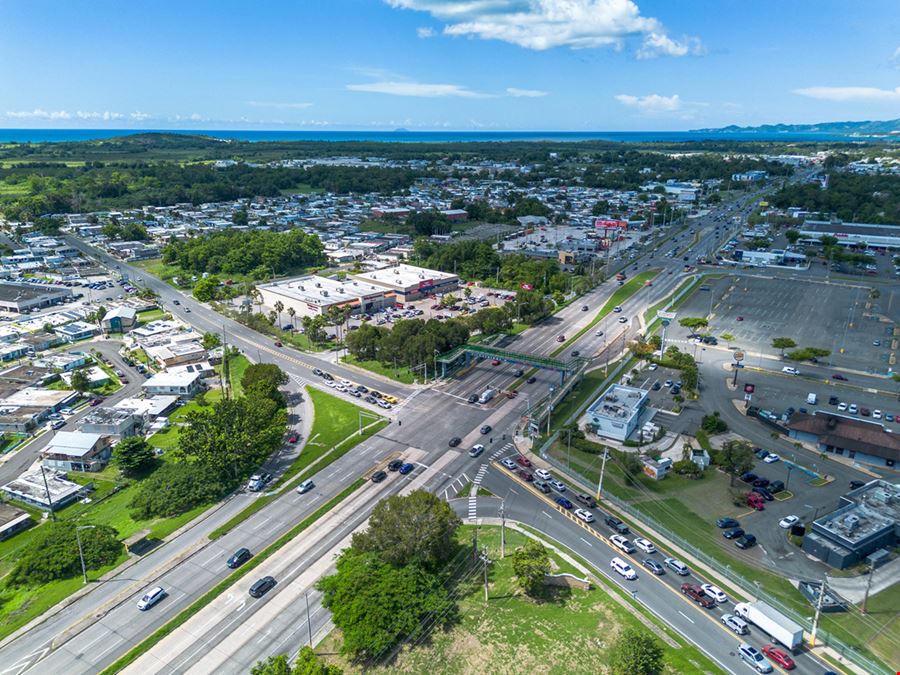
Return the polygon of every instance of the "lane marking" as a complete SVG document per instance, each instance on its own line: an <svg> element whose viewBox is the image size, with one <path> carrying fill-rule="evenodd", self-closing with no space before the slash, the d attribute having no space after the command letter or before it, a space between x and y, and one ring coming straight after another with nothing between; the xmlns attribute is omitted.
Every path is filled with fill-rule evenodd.
<svg viewBox="0 0 900 675"><path fill-rule="evenodd" d="M695 623L691 618L686 615L680 610L678 610L678 613L691 623L693 624Z"/></svg>

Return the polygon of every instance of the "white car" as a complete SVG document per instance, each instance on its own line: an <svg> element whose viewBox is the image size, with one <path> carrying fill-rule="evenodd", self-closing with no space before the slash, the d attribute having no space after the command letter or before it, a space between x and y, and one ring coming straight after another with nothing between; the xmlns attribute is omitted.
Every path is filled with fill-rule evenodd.
<svg viewBox="0 0 900 675"><path fill-rule="evenodd" d="M858 405L854 403L855 404L850 404L849 409L848 407L848 412L852 414L856 414L858 411Z"/></svg>
<svg viewBox="0 0 900 675"><path fill-rule="evenodd" d="M540 479L545 481L550 480L552 476L551 476L550 472L544 469L539 468L535 470L534 474Z"/></svg>
<svg viewBox="0 0 900 675"><path fill-rule="evenodd" d="M618 319L618 323L623 324L628 322L626 321L628 321L626 317L621 317Z"/></svg>
<svg viewBox="0 0 900 675"><path fill-rule="evenodd" d="M789 374L796 375L800 375L800 371L797 369L793 367L789 366L786 366L782 368L782 372Z"/></svg>
<svg viewBox="0 0 900 675"><path fill-rule="evenodd" d="M658 368L658 364L654 363L651 363L647 370L654 371Z"/></svg>
<svg viewBox="0 0 900 675"><path fill-rule="evenodd" d="M840 411L846 411L848 408L848 404L844 402L840 402L838 405L837 410Z"/></svg>
<svg viewBox="0 0 900 675"><path fill-rule="evenodd" d="M714 585L705 582L701 587L705 593L714 599L718 603L726 603L728 599L725 593L721 589Z"/></svg>
<svg viewBox="0 0 900 675"><path fill-rule="evenodd" d="M749 632L747 623L738 617L731 614L726 614L722 616L721 620L724 625L739 635L744 635Z"/></svg>
<svg viewBox="0 0 900 675"><path fill-rule="evenodd" d="M770 464L780 461L780 456L774 453L770 453L765 457L763 461Z"/></svg>
<svg viewBox="0 0 900 675"><path fill-rule="evenodd" d="M591 523L595 521L594 517L592 513L584 509L579 508L574 511L574 515L586 523Z"/></svg>
<svg viewBox="0 0 900 675"><path fill-rule="evenodd" d="M617 306L612 310L616 313L618 313L622 312L622 308L621 306Z"/></svg>
<svg viewBox="0 0 900 675"><path fill-rule="evenodd" d="M347 391L347 387L343 384L339 384L335 386L336 391L341 392L345 392Z"/></svg>
<svg viewBox="0 0 900 675"><path fill-rule="evenodd" d="M611 561L610 565L611 569L618 573L628 580L633 580L637 578L637 575L633 568L626 562L620 558L614 557Z"/></svg>
<svg viewBox="0 0 900 675"><path fill-rule="evenodd" d="M875 419L881 419L882 417L882 411L878 409L875 409L872 413L872 417Z"/></svg>
<svg viewBox="0 0 900 675"><path fill-rule="evenodd" d="M654 554L657 550L652 542L644 538L635 538L633 541L634 546L648 554Z"/></svg>
<svg viewBox="0 0 900 675"><path fill-rule="evenodd" d="M333 380L325 380L326 387L327 386L331 388L334 388L339 385L337 385Z"/></svg>
<svg viewBox="0 0 900 675"><path fill-rule="evenodd" d="M516 469L517 467L516 463L511 459L507 458L504 458L501 462L502 465L511 470Z"/></svg>
<svg viewBox="0 0 900 675"><path fill-rule="evenodd" d="M342 379L339 383L348 388L355 386L351 382L345 379Z"/></svg>
<svg viewBox="0 0 900 675"><path fill-rule="evenodd" d="M161 600L168 594L166 592L162 587L158 586L149 591L138 601L137 606L139 610L144 611L149 609Z"/></svg>
<svg viewBox="0 0 900 675"><path fill-rule="evenodd" d="M609 539L612 544L625 553L632 554L635 550L631 543L625 536L616 534L611 536Z"/></svg>
<svg viewBox="0 0 900 675"><path fill-rule="evenodd" d="M565 492L566 488L565 484L560 481L556 480L550 480L549 483L551 487L555 490L560 493Z"/></svg>
<svg viewBox="0 0 900 675"><path fill-rule="evenodd" d="M754 647L746 643L741 643L738 649L740 657L749 665L754 668L760 673L769 673L773 671L771 663L763 656L761 652Z"/></svg>
<svg viewBox="0 0 900 675"><path fill-rule="evenodd" d="M598 337L602 337L604 334L605 333L601 330L597 330L595 334Z"/></svg>
<svg viewBox="0 0 900 675"><path fill-rule="evenodd" d="M779 526L784 529L789 529L800 521L799 517L795 515L788 515L779 521Z"/></svg>

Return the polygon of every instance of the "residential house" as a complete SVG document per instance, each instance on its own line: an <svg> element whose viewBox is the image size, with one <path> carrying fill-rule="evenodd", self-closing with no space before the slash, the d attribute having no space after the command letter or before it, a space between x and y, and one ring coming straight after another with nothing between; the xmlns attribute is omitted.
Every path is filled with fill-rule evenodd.
<svg viewBox="0 0 900 675"><path fill-rule="evenodd" d="M58 431L41 454L44 466L55 470L66 471L101 471L110 460L112 452L112 438L96 433Z"/></svg>

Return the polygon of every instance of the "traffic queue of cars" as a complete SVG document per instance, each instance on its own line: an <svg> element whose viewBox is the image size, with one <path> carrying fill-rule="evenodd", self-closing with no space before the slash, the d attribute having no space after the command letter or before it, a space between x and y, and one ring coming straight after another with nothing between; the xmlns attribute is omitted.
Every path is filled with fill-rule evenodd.
<svg viewBox="0 0 900 675"><path fill-rule="evenodd" d="M543 494L550 496L556 505L585 524L595 527L599 519L613 533L603 536L616 554L609 563L611 571L629 582L638 580L638 565L659 578L669 571L680 577L697 576L684 562L660 551L652 541L642 536L635 537L626 523L611 514L600 511L596 515L592 510L597 509L597 502L590 494L577 493L573 496L579 507L565 495L571 492L565 483L543 468L533 468L530 459L521 455L501 459L501 465ZM761 673L772 672L771 659L787 670L796 666L787 651L768 644L759 649L742 642L737 650L742 659ZM701 580L697 582L686 581L673 584L687 599L708 610L725 609L730 601L724 590L712 584ZM747 621L730 612L724 611L718 619L726 628L741 636L750 635L750 626ZM721 527L739 528L739 522L722 519L717 524ZM753 537L740 530L739 537Z"/></svg>
<svg viewBox="0 0 900 675"><path fill-rule="evenodd" d="M399 399L393 395L387 394L383 394L375 390L372 390L361 384L357 384L345 379L336 379L329 373L317 368L313 368L313 374L322 378L326 386L335 390L363 400L372 405L376 405L383 409L389 410L399 403Z"/></svg>

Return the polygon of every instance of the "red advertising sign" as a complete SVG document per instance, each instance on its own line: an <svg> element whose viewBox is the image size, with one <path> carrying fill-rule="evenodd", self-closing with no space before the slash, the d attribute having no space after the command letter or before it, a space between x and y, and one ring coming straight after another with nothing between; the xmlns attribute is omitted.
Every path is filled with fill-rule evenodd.
<svg viewBox="0 0 900 675"><path fill-rule="evenodd" d="M627 222L622 220L613 220L597 219L594 223L595 228L602 229L627 229Z"/></svg>

